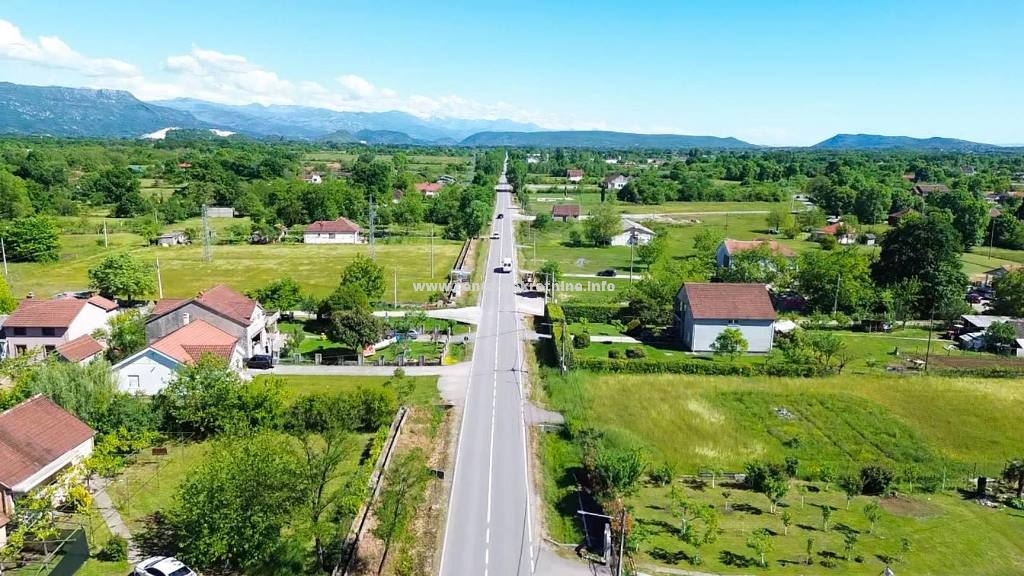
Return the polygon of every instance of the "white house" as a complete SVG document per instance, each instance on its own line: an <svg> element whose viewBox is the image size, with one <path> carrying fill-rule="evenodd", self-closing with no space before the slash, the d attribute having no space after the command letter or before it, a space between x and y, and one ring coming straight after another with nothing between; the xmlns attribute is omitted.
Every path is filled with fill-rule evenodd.
<svg viewBox="0 0 1024 576"><path fill-rule="evenodd" d="M157 236L156 243L157 246L166 246L183 245L188 244L188 236L182 231L171 231Z"/></svg>
<svg viewBox="0 0 1024 576"><path fill-rule="evenodd" d="M756 249L767 246L772 254L788 258L792 258L796 256L795 252L773 240L761 240L743 241L730 239L726 239L721 242L716 252L716 264L719 269L727 268L731 268L732 264L732 258L738 253Z"/></svg>
<svg viewBox="0 0 1024 576"><path fill-rule="evenodd" d="M718 335L727 328L734 327L741 331L748 344L748 352L765 353L772 349L776 314L766 287L760 284L712 283L685 283L676 295L673 309L675 322L685 349L695 352L710 352Z"/></svg>
<svg viewBox="0 0 1024 576"><path fill-rule="evenodd" d="M71 297L47 300L30 298L22 301L17 308L3 323L3 331L7 344L7 354L12 357L29 353L42 357L54 352L58 347L81 336L90 334L98 329L105 328L109 319L117 313L118 307L116 303L99 296L94 296L87 299L80 299Z"/></svg>
<svg viewBox="0 0 1024 576"><path fill-rule="evenodd" d="M309 244L355 244L360 242L360 227L344 217L330 221L316 221L309 225L303 233L303 242Z"/></svg>
<svg viewBox="0 0 1024 576"><path fill-rule="evenodd" d="M567 180L571 183L579 183L583 180L584 176L584 171L580 169L567 169Z"/></svg>
<svg viewBox="0 0 1024 576"><path fill-rule="evenodd" d="M636 246L648 244L655 235L653 231L631 220L623 218L621 221L622 231L611 238L611 246L625 246L634 245Z"/></svg>
<svg viewBox="0 0 1024 576"><path fill-rule="evenodd" d="M0 414L0 547L6 543L6 526L15 516L15 498L51 482L59 472L84 460L92 453L95 433L91 428L44 396L37 395Z"/></svg>
<svg viewBox="0 0 1024 576"><path fill-rule="evenodd" d="M244 347L237 336L224 331L210 323L200 319L191 321L113 366L113 371L117 374L119 390L133 394L156 395L176 376L176 371L184 365L195 363L203 354L213 354L226 360L231 368L239 370L243 367Z"/></svg>
<svg viewBox="0 0 1024 576"><path fill-rule="evenodd" d="M305 182L311 184L322 184L322 178L320 174L315 172L308 174L304 179Z"/></svg>
<svg viewBox="0 0 1024 576"><path fill-rule="evenodd" d="M191 322L202 320L233 336L242 343L242 351L246 358L259 354L270 354L274 352L274 335L277 330L276 324L281 312L277 311L268 314L258 302L223 285L218 285L199 293L193 298L183 300L177 299L165 299L158 302L147 318L145 328L148 341L152 343L165 337Z"/></svg>
<svg viewBox="0 0 1024 576"><path fill-rule="evenodd" d="M612 175L605 177L600 185L607 190L616 190L614 191L622 190L630 180L628 178L620 174Z"/></svg>

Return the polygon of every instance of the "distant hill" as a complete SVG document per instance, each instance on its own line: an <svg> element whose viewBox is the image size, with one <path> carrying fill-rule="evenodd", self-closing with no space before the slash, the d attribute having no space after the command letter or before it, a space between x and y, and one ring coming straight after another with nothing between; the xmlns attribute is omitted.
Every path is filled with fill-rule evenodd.
<svg viewBox="0 0 1024 576"><path fill-rule="evenodd" d="M462 140L460 144L464 146L514 146L601 148L616 149L639 148L683 149L692 148L717 149L753 149L755 145L731 137L697 136L666 134L644 134L604 131L540 131L538 132L480 132Z"/></svg>
<svg viewBox="0 0 1024 576"><path fill-rule="evenodd" d="M957 139L936 137L922 139L904 136L890 136L866 134L838 134L811 147L815 149L834 150L883 150L900 149L920 151L947 151L980 152L998 150L1000 146Z"/></svg>
<svg viewBox="0 0 1024 576"><path fill-rule="evenodd" d="M65 137L136 137L168 127L191 128L205 128L210 127L187 112L140 101L127 91L33 86L0 82L0 133L46 135Z"/></svg>
<svg viewBox="0 0 1024 576"><path fill-rule="evenodd" d="M318 138L318 142L341 144L355 143L359 141L354 135L347 131L343 130L339 130Z"/></svg>
<svg viewBox="0 0 1024 576"><path fill-rule="evenodd" d="M366 129L358 131L354 135L356 140L367 144L405 146L426 145L432 144L428 141L414 138L404 132L389 130L371 130Z"/></svg>

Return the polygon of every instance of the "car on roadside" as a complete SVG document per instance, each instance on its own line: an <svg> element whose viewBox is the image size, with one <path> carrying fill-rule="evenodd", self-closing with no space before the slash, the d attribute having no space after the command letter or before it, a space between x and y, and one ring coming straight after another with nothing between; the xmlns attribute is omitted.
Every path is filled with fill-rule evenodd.
<svg viewBox="0 0 1024 576"><path fill-rule="evenodd" d="M271 369L273 366L273 358L269 355L254 355L247 361L246 366L251 369Z"/></svg>
<svg viewBox="0 0 1024 576"><path fill-rule="evenodd" d="M500 239L500 235L498 231L492 231L491 235L490 236L491 239L494 240Z"/></svg>
<svg viewBox="0 0 1024 576"><path fill-rule="evenodd" d="M133 576L199 576L197 573L175 558L171 557L157 556L146 559L137 564L133 572Z"/></svg>
<svg viewBox="0 0 1024 576"><path fill-rule="evenodd" d="M595 274L600 277L613 277L617 276L616 270L612 268L608 268L600 271Z"/></svg>
<svg viewBox="0 0 1024 576"><path fill-rule="evenodd" d="M499 213L497 216L497 219L502 219L504 218L504 214L503 213Z"/></svg>

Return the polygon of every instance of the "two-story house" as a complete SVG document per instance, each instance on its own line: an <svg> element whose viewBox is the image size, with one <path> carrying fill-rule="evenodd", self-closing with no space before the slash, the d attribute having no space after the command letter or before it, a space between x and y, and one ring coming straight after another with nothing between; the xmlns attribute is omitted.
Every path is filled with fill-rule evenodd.
<svg viewBox="0 0 1024 576"><path fill-rule="evenodd" d="M71 297L47 300L30 298L22 301L17 308L4 322L2 327L6 342L7 353L11 358L31 353L41 358L55 351L62 345L106 327L108 320L119 311L116 303L100 296L94 296L87 299L80 299Z"/></svg>
<svg viewBox="0 0 1024 576"><path fill-rule="evenodd" d="M246 359L256 355L272 353L273 333L277 331L278 311L268 315L259 303L223 285L217 285L189 299L163 299L158 302L146 321L146 333L149 343L163 338L192 321L202 320L237 338L241 343L241 349Z"/></svg>
<svg viewBox="0 0 1024 576"><path fill-rule="evenodd" d="M748 344L748 353L770 353L773 343L776 314L769 294L764 284L724 283L685 283L677 293L673 308L675 325L685 350L696 352L709 352L719 334L727 328L736 328L742 333Z"/></svg>

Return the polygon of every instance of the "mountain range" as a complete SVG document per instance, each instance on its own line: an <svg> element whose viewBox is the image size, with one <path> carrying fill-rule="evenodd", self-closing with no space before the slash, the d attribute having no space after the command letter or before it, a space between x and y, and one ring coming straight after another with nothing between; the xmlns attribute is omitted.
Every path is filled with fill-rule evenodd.
<svg viewBox="0 0 1024 576"><path fill-rule="evenodd" d="M607 131L551 131L534 124L501 119L423 118L400 111L374 112L339 111L303 106L228 105L187 98L150 102L141 101L127 91L33 86L0 82L0 134L39 135L65 137L162 138L172 129L208 131L219 136L234 134L249 137L307 141L401 145L492 146L681 149L753 149L759 146L731 137L697 136L671 134L643 134ZM825 150L892 150L983 152L997 150L999 146L948 138L918 138L861 134L838 134L810 148Z"/></svg>

